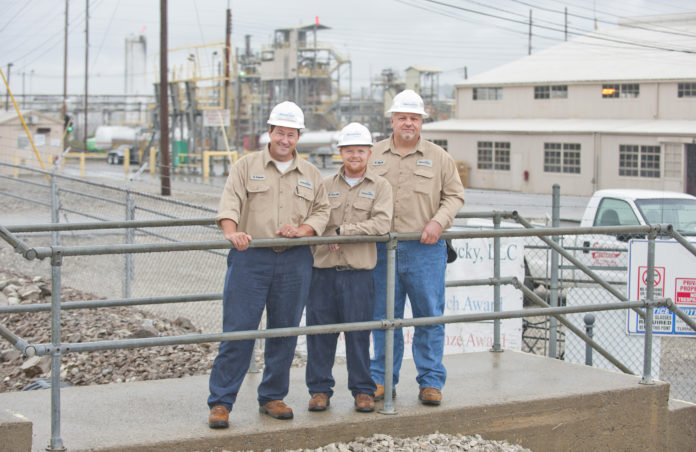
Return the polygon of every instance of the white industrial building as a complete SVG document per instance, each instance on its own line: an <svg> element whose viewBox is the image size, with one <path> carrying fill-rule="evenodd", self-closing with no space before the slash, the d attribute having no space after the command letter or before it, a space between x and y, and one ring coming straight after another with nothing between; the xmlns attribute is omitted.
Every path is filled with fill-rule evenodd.
<svg viewBox="0 0 696 452"><path fill-rule="evenodd" d="M550 193L553 184L559 183L564 194L587 195L602 188L640 188L682 191L696 194L696 14L657 16L622 20L616 28L598 31L502 66L457 84L455 119L424 124L422 136L447 148L456 160L469 165L468 186L475 188L509 190L530 193Z"/></svg>

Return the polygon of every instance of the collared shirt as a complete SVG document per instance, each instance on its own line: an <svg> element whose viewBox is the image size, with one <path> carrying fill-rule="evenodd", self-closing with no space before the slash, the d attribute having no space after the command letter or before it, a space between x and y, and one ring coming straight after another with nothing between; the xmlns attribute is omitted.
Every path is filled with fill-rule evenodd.
<svg viewBox="0 0 696 452"><path fill-rule="evenodd" d="M380 235L388 233L391 225L392 207L392 189L387 180L374 174L369 167L364 175L358 183L351 187L344 178L345 170L342 166L336 175L327 177L324 181L328 194L331 212L324 236L336 236L336 228L340 228L340 235ZM351 244L340 244L338 251L330 251L328 245L318 245L313 247L314 267L321 268L326 268L338 266L349 266L356 269L367 270L375 268L377 258L375 242L366 242Z"/></svg>
<svg viewBox="0 0 696 452"><path fill-rule="evenodd" d="M313 165L295 155L293 163L285 173L281 174L271 159L269 148L262 151L247 155L240 159L231 169L219 204L218 213L215 219L219 227L222 219L230 219L237 223L237 230L245 232L255 238L279 238L276 234L280 227L286 224L297 226L304 224L311 226L318 236L322 234L329 217L329 206L321 174Z"/></svg>
<svg viewBox="0 0 696 452"><path fill-rule="evenodd" d="M375 144L369 166L379 175L387 179L392 186L394 206L392 225L392 232L404 233L421 232L426 224L431 221L437 221L444 230L450 228L458 211L464 204L464 189L458 174L454 159L440 147L421 138L417 142L415 149L402 157L397 150L391 137Z"/></svg>

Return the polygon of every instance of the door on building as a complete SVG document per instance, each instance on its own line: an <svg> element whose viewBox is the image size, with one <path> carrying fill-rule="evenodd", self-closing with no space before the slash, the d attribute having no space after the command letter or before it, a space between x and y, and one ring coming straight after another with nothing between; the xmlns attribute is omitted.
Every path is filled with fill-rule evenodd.
<svg viewBox="0 0 696 452"><path fill-rule="evenodd" d="M686 193L696 196L696 144L685 144L686 164L686 179L685 183Z"/></svg>

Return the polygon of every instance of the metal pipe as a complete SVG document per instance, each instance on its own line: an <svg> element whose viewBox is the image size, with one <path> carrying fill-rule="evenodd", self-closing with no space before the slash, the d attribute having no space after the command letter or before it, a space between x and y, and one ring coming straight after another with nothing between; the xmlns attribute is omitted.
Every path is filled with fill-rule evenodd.
<svg viewBox="0 0 696 452"><path fill-rule="evenodd" d="M584 320L586 333L588 337L593 338L593 329L595 320L595 316L591 313L587 313L582 320ZM592 347L588 344L586 344L585 357L585 364L589 366L593 366Z"/></svg>
<svg viewBox="0 0 696 452"><path fill-rule="evenodd" d="M516 211L486 211L484 212L458 212L455 217L460 219L467 218L493 218L497 216L502 218L513 219L517 213Z"/></svg>
<svg viewBox="0 0 696 452"><path fill-rule="evenodd" d="M18 238L13 234L6 228L0 224L0 237L14 248L16 253L23 254L30 249L28 245Z"/></svg>
<svg viewBox="0 0 696 452"><path fill-rule="evenodd" d="M695 331L696 331L696 321L688 315L682 310L669 298L666 306L677 316Z"/></svg>
<svg viewBox="0 0 696 452"><path fill-rule="evenodd" d="M546 237L540 235L539 238L580 269L592 279L618 299L624 301L628 300L625 296L601 278L593 271L582 263L576 258L554 242ZM516 219L526 228L535 229L527 220L517 215ZM664 226L659 225L657 226L644 226L640 228L646 228L648 233L656 229L660 229ZM644 313L636 309L636 313L642 317L644 317ZM560 235L566 235L560 231L565 228L558 228ZM671 226L667 228L671 230ZM577 228L581 230L585 228ZM595 228L599 230L603 228Z"/></svg>
<svg viewBox="0 0 696 452"><path fill-rule="evenodd" d="M214 218L195 218L191 219L179 219L151 220L111 221L83 223L55 224L14 225L7 227L7 230L17 233L22 232L70 231L85 230L119 229L132 228L169 227L209 225L216 223ZM126 203L118 203L122 206Z"/></svg>
<svg viewBox="0 0 696 452"><path fill-rule="evenodd" d="M563 317L558 315L554 316L565 326L588 344L589 344L603 356L623 372L629 374L633 374L633 372L626 366L611 355L611 354L592 339L587 336L581 329L575 326ZM517 281L516 287L524 292L524 294L533 301L541 306L548 307L547 314L541 314L544 315L549 315L555 309L560 309L552 307L543 300L534 292ZM625 307L628 303L627 301L623 301Z"/></svg>
<svg viewBox="0 0 696 452"><path fill-rule="evenodd" d="M494 277L496 281L493 288L494 312L501 312L500 285L499 281L500 277L500 249L501 251L500 237L494 237ZM496 352L502 352L501 341L501 323L500 319L495 319L493 327L493 346L491 351ZM497 213L493 218L494 229L500 230L501 216Z"/></svg>
<svg viewBox="0 0 696 452"><path fill-rule="evenodd" d="M558 279L559 273L559 255L556 251L552 249L551 254L550 304L553 308L559 306L559 299L558 295L559 289ZM560 188L559 184L553 184L552 201L552 227L557 229L560 225ZM557 320L552 317L549 320L549 347L548 351L549 357L558 358L557 347ZM559 235L555 235L550 238L558 246L559 239Z"/></svg>
<svg viewBox="0 0 696 452"><path fill-rule="evenodd" d="M101 299L77 301L66 301L61 303L61 310L90 309L112 307L150 305L173 303L196 302L218 300L222 299L222 293L211 293L209 294L172 296L119 299L101 300ZM5 306L0 306L0 314L39 312L46 312L51 310L51 303L36 304Z"/></svg>
<svg viewBox="0 0 696 452"><path fill-rule="evenodd" d="M385 341L384 392L384 402L383 407L380 413L385 414L396 414L393 403L392 395L393 389L394 342L394 325L396 270L396 254L398 246L398 240L390 233L390 238L386 245L386 281L387 285L386 302L386 322L391 325L385 330Z"/></svg>
<svg viewBox="0 0 696 452"><path fill-rule="evenodd" d="M52 354L51 379L51 435L50 446L51 450L59 450L63 449L63 443L61 437L61 409L60 388L61 356L62 352L61 347L61 275L62 257L59 250L53 255L51 264L52 268L52 274L51 323L51 345L53 349L49 352Z"/></svg>
<svg viewBox="0 0 696 452"><path fill-rule="evenodd" d="M673 229L670 231L670 235L695 256L696 256L696 247L692 244L681 234L677 231L677 230Z"/></svg>
<svg viewBox="0 0 696 452"><path fill-rule="evenodd" d="M388 319L360 322L281 328L218 333L192 334L188 335L127 339L94 342L64 343L58 345L62 353L75 353L107 350L190 344L239 340L265 339L269 338L357 331L370 330L384 330L388 333L389 329L439 324L484 322L499 319L506 319L603 311L620 310L630 307L643 308L647 306L658 307L667 305L668 299L658 299L651 303L644 300L601 304L526 309L509 311L451 315L447 316L398 319ZM35 349L37 355L45 355L53 352L57 347L52 344L31 344ZM388 378L385 372L385 392Z"/></svg>
<svg viewBox="0 0 696 452"><path fill-rule="evenodd" d="M475 286L487 285L504 284L514 284L515 277L505 277L503 278L489 278L485 279L465 280L456 280L446 281L445 286L448 287Z"/></svg>
<svg viewBox="0 0 696 452"><path fill-rule="evenodd" d="M645 327L644 342L644 356L643 375L641 380L641 384L654 384L651 374L652 356L653 326L653 322L654 308L649 306L645 310L645 314L644 323ZM646 293L646 300L649 304L654 298L654 286L655 256L655 242L656 234L652 231L648 236L647 270Z"/></svg>

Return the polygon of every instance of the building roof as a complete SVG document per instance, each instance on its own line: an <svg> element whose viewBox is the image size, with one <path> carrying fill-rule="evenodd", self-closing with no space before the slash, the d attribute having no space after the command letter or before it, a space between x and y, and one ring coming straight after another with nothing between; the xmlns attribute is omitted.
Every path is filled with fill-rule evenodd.
<svg viewBox="0 0 696 452"><path fill-rule="evenodd" d="M42 121L47 121L55 123L62 123L61 119L33 110L20 111L26 122L29 116L36 116L40 117ZM4 124L12 122L14 119L18 123L22 123L19 119L15 110L4 110L0 112L0 124Z"/></svg>
<svg viewBox="0 0 696 452"><path fill-rule="evenodd" d="M696 12L677 15L645 17L621 20L618 27L594 32L498 67L458 83L457 86L488 86L495 85L614 81L669 80L696 80Z"/></svg>
<svg viewBox="0 0 696 452"><path fill-rule="evenodd" d="M423 124L423 132L470 132L534 134L555 133L591 133L641 135L676 135L692 137L696 137L696 120L656 120L634 119L615 120L611 119L452 119Z"/></svg>

